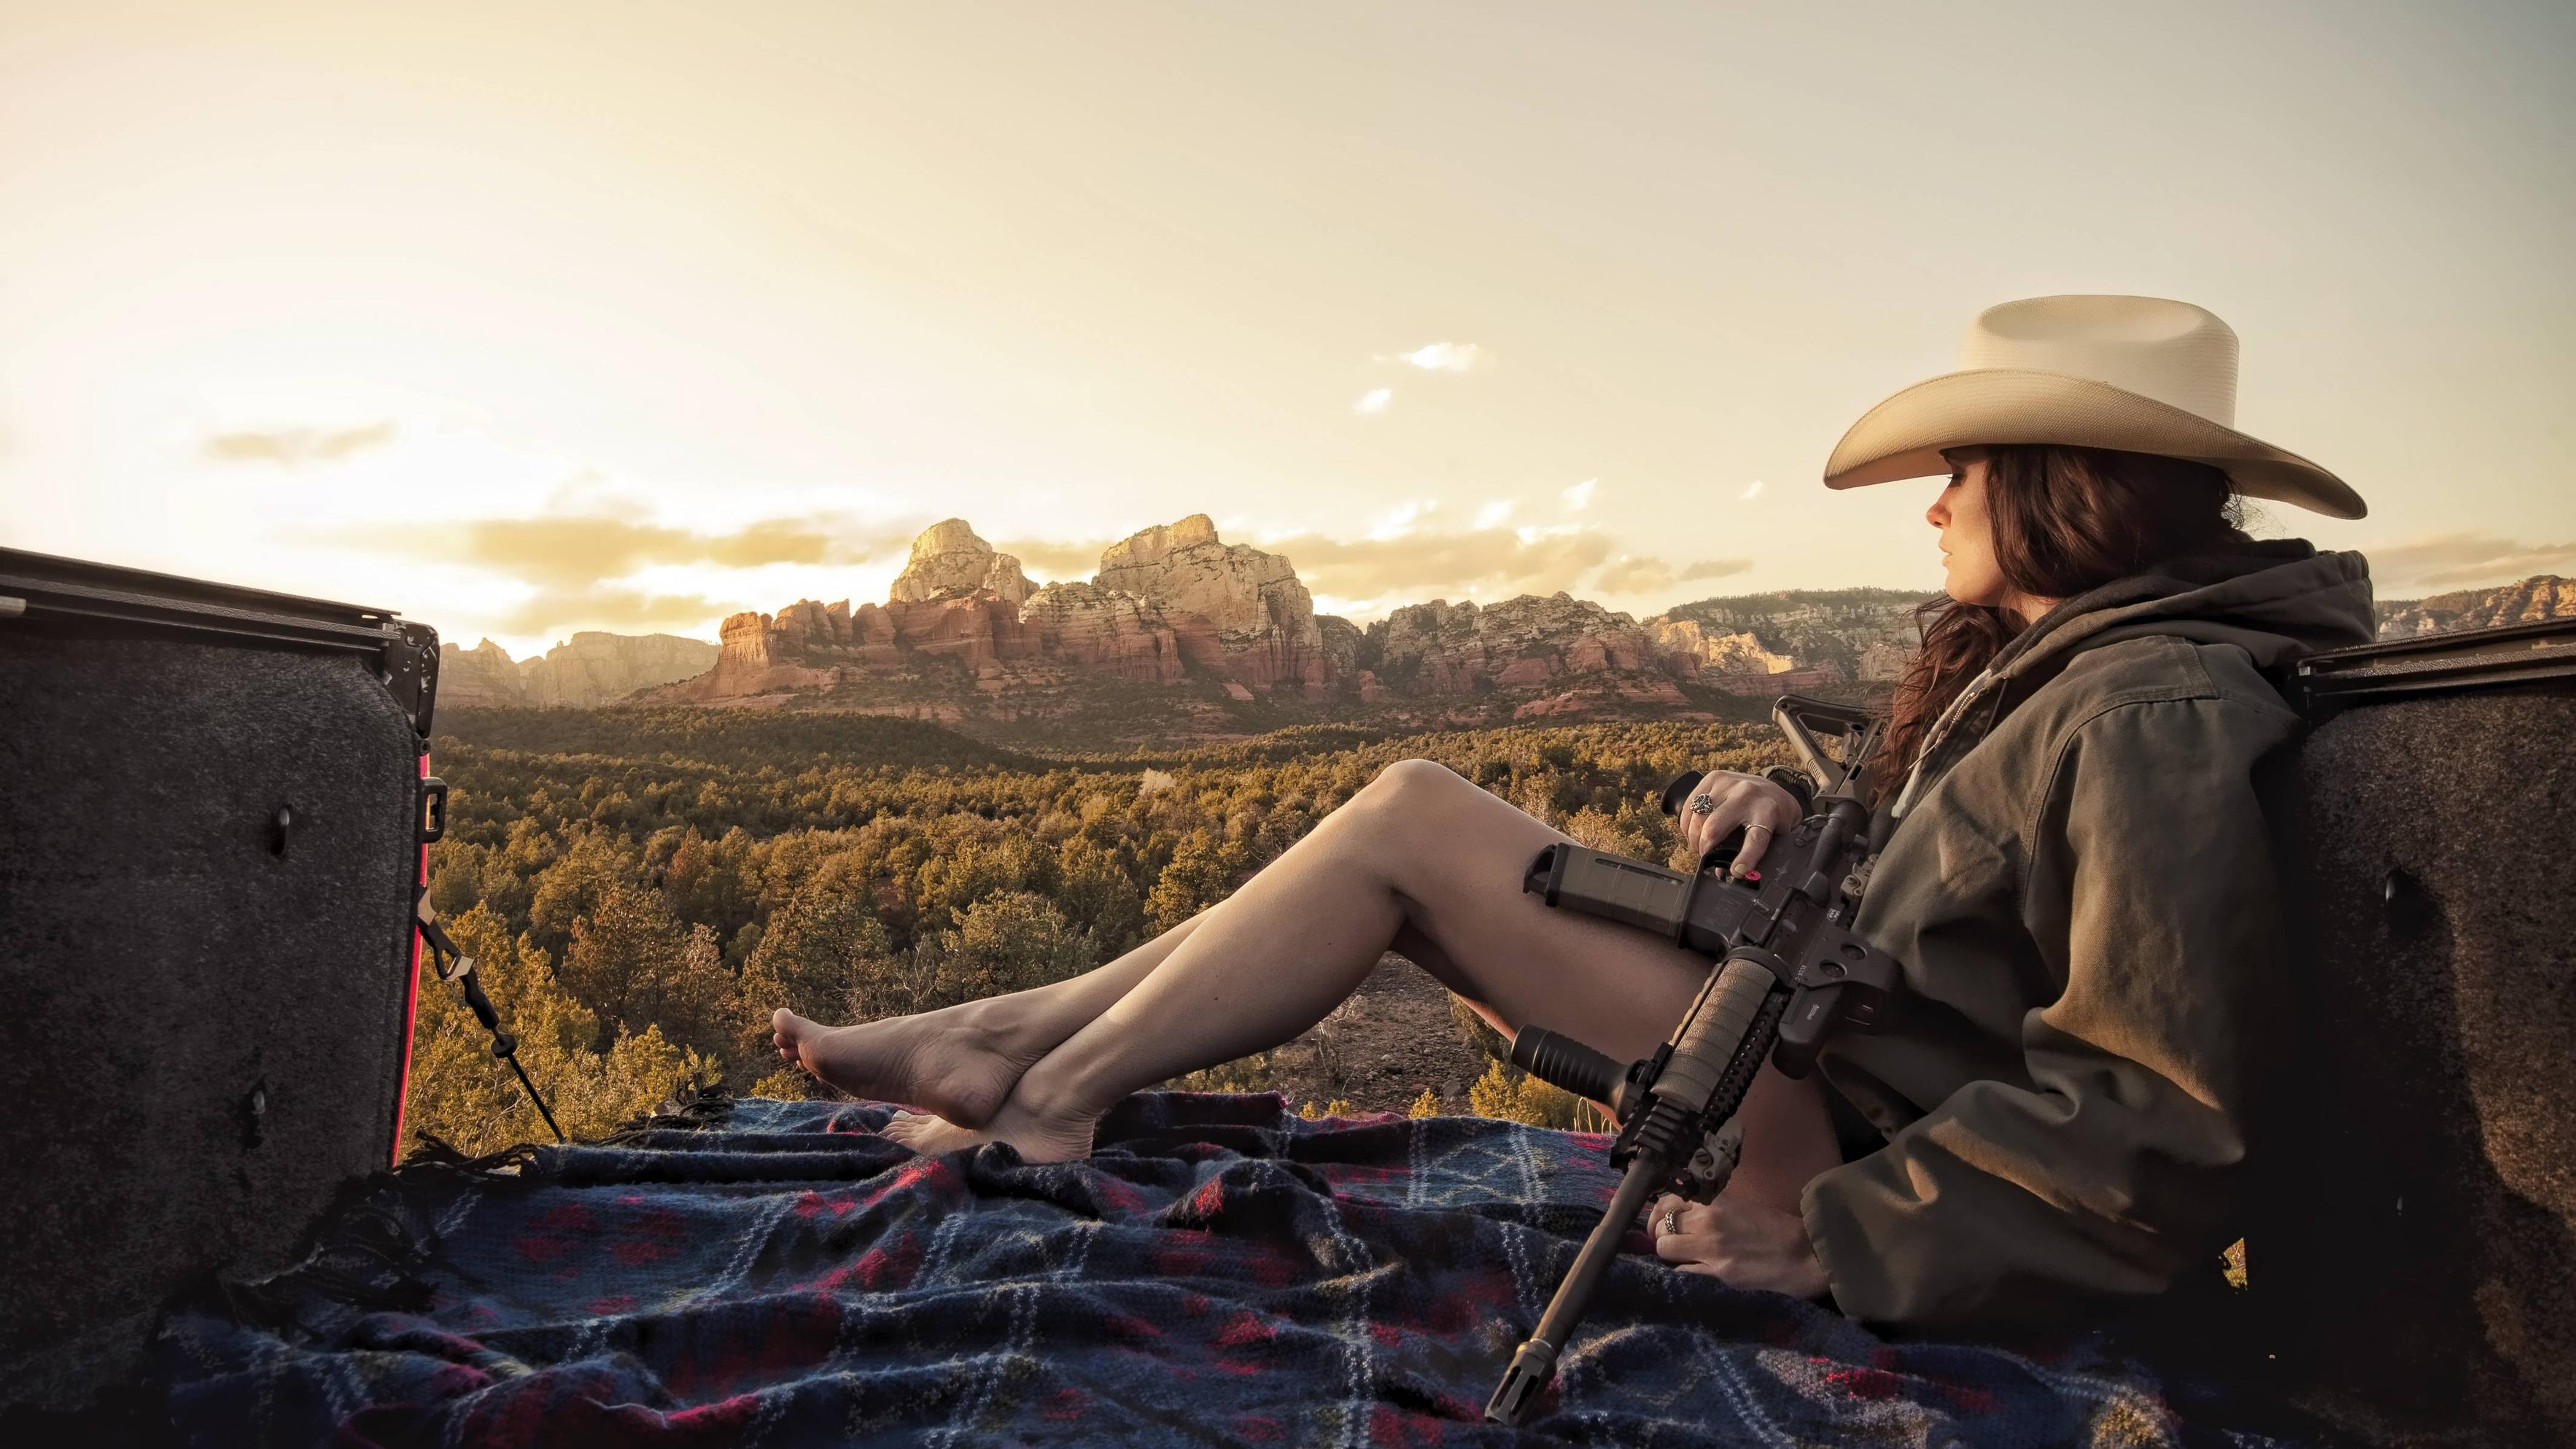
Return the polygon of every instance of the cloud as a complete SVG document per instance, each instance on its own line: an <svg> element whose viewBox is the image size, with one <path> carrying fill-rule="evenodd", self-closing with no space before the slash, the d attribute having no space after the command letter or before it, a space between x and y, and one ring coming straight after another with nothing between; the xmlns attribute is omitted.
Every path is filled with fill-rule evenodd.
<svg viewBox="0 0 2576 1449"><path fill-rule="evenodd" d="M884 556L908 546L911 533L856 530L841 520L772 518L729 532L707 533L614 517L591 515L468 520L444 527L453 539L452 557L547 587L579 587L625 576L648 566L702 564L749 569L772 564L854 563ZM416 541L423 529L405 528L404 536Z"/></svg>
<svg viewBox="0 0 2576 1449"><path fill-rule="evenodd" d="M202 451L209 460L231 463L272 463L290 466L339 461L363 451L390 443L398 429L395 421L388 419L346 429L241 430L216 433L205 439Z"/></svg>
<svg viewBox="0 0 2576 1449"><path fill-rule="evenodd" d="M1713 559L1695 562L1679 571L1678 579L1682 581L1697 581L1730 576L1750 571L1754 565L1751 559Z"/></svg>
<svg viewBox="0 0 2576 1449"><path fill-rule="evenodd" d="M838 516L762 520L733 531L703 532L599 513L360 526L328 532L330 540L390 552L413 552L426 547L452 560L509 576L546 591L584 591L649 567L710 564L728 568L861 563L903 551L914 531L872 527Z"/></svg>
<svg viewBox="0 0 2576 1449"><path fill-rule="evenodd" d="M693 592L666 592L631 576L655 568L757 569L772 565L854 565L901 554L917 529L874 526L840 515L764 519L733 530L698 531L598 510L623 508L614 499L591 503L591 511L419 523L366 525L319 531L328 541L387 552L415 553L425 549L444 560L500 575L526 588L526 597L476 621L490 631L517 636L557 635L577 627L631 631L699 630L749 606ZM685 575L678 582L681 590L698 581Z"/></svg>
<svg viewBox="0 0 2576 1449"><path fill-rule="evenodd" d="M651 594L628 588L544 589L517 604L495 621L500 632L526 636L561 634L580 627L642 632L704 630L729 614L746 611L744 605L717 602L701 595Z"/></svg>
<svg viewBox="0 0 2576 1449"><path fill-rule="evenodd" d="M1378 387L1363 393L1353 404L1354 411L1364 415L1375 415L1385 412L1391 400L1392 388Z"/></svg>
<svg viewBox="0 0 2576 1449"><path fill-rule="evenodd" d="M1615 594L1633 594L1659 591L1671 588L1677 582L1673 569L1663 560L1648 556L1623 555L1598 574L1594 584L1602 591Z"/></svg>
<svg viewBox="0 0 2576 1449"><path fill-rule="evenodd" d="M1577 513L1589 507L1597 486L1598 478L1589 478L1562 491L1561 496L1565 510Z"/></svg>
<svg viewBox="0 0 2576 1449"><path fill-rule="evenodd" d="M1465 372L1478 364L1482 353L1477 345L1442 341L1430 344L1409 352L1377 356L1377 361L1401 363L1425 370Z"/></svg>
<svg viewBox="0 0 2576 1449"><path fill-rule="evenodd" d="M1748 501L1758 498L1765 486L1763 480L1756 479L1752 481L1739 497L1743 500Z"/></svg>
<svg viewBox="0 0 2576 1449"><path fill-rule="evenodd" d="M1439 510L1440 505L1437 499L1408 500L1398 505L1383 516L1367 535L1372 539L1390 539L1409 535L1418 521Z"/></svg>
<svg viewBox="0 0 2576 1449"><path fill-rule="evenodd" d="M2576 541L2553 544L2520 543L2489 534L2453 532L2363 549L2371 565L2375 593L2384 598L2406 598L2418 592L2507 583L2538 574L2576 571Z"/></svg>
<svg viewBox="0 0 2576 1449"><path fill-rule="evenodd" d="M1478 530L1499 528L1508 522L1517 507L1513 500L1494 500L1483 505L1476 516L1473 526Z"/></svg>
<svg viewBox="0 0 2576 1449"><path fill-rule="evenodd" d="M1413 532L1395 537L1342 540L1311 533L1261 541L1262 549L1286 556L1310 591L1338 599L1369 600L1398 595L1403 602L1416 602L1437 595L1459 596L1472 585L1485 592L1548 592L1570 588L1613 556L1617 548L1608 535L1595 530L1479 531Z"/></svg>
<svg viewBox="0 0 2576 1449"><path fill-rule="evenodd" d="M1627 595L1662 593L1682 582L1709 579L1749 571L1753 565L1750 559L1703 560L1678 570L1663 560L1655 557L1624 555L1596 575L1593 586L1605 593Z"/></svg>

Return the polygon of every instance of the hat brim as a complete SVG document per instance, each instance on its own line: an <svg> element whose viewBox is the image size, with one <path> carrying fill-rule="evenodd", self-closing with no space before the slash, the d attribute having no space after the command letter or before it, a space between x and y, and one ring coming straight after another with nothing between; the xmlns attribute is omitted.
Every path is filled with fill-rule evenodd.
<svg viewBox="0 0 2576 1449"><path fill-rule="evenodd" d="M2090 379L2037 370L1983 369L1945 374L1907 388L1874 407L1846 432L1826 464L1824 481L1829 488L1843 489L1948 472L1942 449L1979 445L2052 444L2148 453L2204 463L2225 470L2240 493L2290 503L2338 518L2359 519L2368 512L2362 497L2327 470L2297 455L2155 399Z"/></svg>

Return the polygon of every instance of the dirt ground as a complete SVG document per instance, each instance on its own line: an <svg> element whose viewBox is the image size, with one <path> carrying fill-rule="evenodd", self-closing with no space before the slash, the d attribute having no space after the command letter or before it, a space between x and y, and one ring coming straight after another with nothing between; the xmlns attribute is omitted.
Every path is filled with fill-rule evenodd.
<svg viewBox="0 0 2576 1449"><path fill-rule="evenodd" d="M1446 1113L1464 1112L1469 1087L1486 1072L1490 1059L1481 1048L1469 1043L1453 1015L1450 993L1428 974L1402 957L1387 956L1343 1007L1314 1030L1270 1054L1264 1085L1280 1092L1294 1105L1347 1100L1353 1112L1405 1111L1426 1088L1434 1093Z"/></svg>

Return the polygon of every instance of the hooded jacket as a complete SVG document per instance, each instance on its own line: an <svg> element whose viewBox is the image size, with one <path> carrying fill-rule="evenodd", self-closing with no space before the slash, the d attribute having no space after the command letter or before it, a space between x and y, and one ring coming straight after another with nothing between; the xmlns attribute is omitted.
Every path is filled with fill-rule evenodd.
<svg viewBox="0 0 2576 1449"><path fill-rule="evenodd" d="M2212 1265L2232 1238L2250 1091L2283 975L2284 925L2255 771L2299 732L2300 720L2271 682L2302 654L2369 642L2376 631L2366 560L2292 539L2175 561L2062 602L2014 638L1929 733L1909 785L1876 821L1886 843L1868 881L1855 929L1903 963L1910 994L1899 1022L1883 1035L1838 1038L1820 1059L1828 1080L1888 1136L1885 1147L1811 1180L1800 1207L1838 1307L1862 1321L1953 1330L2065 1324L2151 1299Z"/></svg>

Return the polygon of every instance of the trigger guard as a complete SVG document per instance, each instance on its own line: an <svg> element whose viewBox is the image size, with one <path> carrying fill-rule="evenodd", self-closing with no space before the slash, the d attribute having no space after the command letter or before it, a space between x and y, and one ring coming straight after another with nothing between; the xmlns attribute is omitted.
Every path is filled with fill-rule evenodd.
<svg viewBox="0 0 2576 1449"><path fill-rule="evenodd" d="M1698 870L1703 873L1714 871L1722 873L1744 846L1749 832L1740 824L1720 838L1699 858Z"/></svg>

